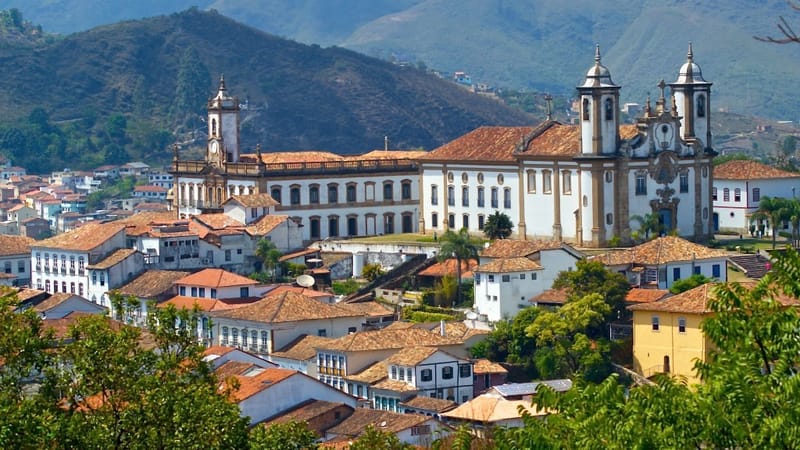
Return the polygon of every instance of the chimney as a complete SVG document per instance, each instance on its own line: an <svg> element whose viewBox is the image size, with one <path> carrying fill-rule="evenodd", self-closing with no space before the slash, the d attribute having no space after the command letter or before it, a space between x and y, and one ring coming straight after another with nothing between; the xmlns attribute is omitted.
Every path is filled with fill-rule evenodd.
<svg viewBox="0 0 800 450"><path fill-rule="evenodd" d="M445 327L445 320L440 320L440 334L442 337L446 336Z"/></svg>

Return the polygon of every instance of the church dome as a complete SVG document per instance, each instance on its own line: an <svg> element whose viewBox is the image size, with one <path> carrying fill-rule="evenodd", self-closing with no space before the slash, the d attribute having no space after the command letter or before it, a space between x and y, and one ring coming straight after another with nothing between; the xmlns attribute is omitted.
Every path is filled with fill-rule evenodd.
<svg viewBox="0 0 800 450"><path fill-rule="evenodd" d="M700 66L693 61L693 54L692 45L690 42L687 54L687 61L680 67L678 78L675 83L679 84L706 83L706 80L704 80Z"/></svg>
<svg viewBox="0 0 800 450"><path fill-rule="evenodd" d="M610 72L605 66L601 64L600 50L599 45L597 45L595 55L595 64L587 71L586 78L583 84L579 87L583 88L604 87L617 87L611 79Z"/></svg>

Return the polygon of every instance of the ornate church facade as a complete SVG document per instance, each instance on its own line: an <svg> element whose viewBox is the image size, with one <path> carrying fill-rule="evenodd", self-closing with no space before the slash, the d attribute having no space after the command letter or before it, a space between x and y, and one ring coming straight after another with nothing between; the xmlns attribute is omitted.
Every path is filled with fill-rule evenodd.
<svg viewBox="0 0 800 450"><path fill-rule="evenodd" d="M509 216L515 226L514 235L521 239L545 238L569 241L581 246L600 247L616 241L629 242L648 214L657 217L663 233L675 233L694 240L705 240L712 236L712 159L714 155L710 125L711 83L704 80L700 67L695 63L691 43L686 61L680 68L676 82L658 84L660 94L653 107L648 97L643 115L632 125L620 124L620 87L613 82L609 71L601 62L599 46L596 50L594 64L588 71L584 82L577 88L580 108L578 125L565 125L549 119L535 127L482 127L436 149L420 158L420 231L427 232L467 227L472 233L480 233L488 217L497 210Z"/></svg>

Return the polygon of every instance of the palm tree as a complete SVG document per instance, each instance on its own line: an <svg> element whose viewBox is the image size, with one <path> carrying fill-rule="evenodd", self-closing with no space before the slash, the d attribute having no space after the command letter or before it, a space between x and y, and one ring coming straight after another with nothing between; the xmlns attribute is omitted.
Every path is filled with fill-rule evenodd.
<svg viewBox="0 0 800 450"><path fill-rule="evenodd" d="M495 210L495 213L487 218L483 230L486 237L493 240L498 239L504 239L510 236L513 228L513 223L507 214Z"/></svg>
<svg viewBox="0 0 800 450"><path fill-rule="evenodd" d="M776 249L776 234L780 223L786 220L790 220L792 215L791 208L791 201L780 197L771 197L765 196L760 199L758 210L751 215L751 221L755 222L762 221L767 221L772 231L772 248Z"/></svg>
<svg viewBox="0 0 800 450"><path fill-rule="evenodd" d="M645 240L649 240L650 231L652 232L657 236L661 233L662 227L659 214L655 213L648 213L643 216L637 215L630 216L630 220L639 223L639 230L644 233Z"/></svg>
<svg viewBox="0 0 800 450"><path fill-rule="evenodd" d="M452 257L456 259L457 281L457 287L456 302L460 303L462 298L461 293L462 288L461 283L461 260L469 261L478 258L478 250L471 240L467 228L463 227L458 233L448 230L440 239L440 250L437 258L441 263Z"/></svg>
<svg viewBox="0 0 800 450"><path fill-rule="evenodd" d="M276 270L278 266L279 260L282 254L276 247L276 246L270 239L263 238L258 241L255 252L256 256L264 261L264 268L270 270L271 276L271 281L275 281Z"/></svg>
<svg viewBox="0 0 800 450"><path fill-rule="evenodd" d="M789 200L787 205L788 215L788 219L790 222L792 229L792 246L797 249L800 238L800 200L794 198Z"/></svg>

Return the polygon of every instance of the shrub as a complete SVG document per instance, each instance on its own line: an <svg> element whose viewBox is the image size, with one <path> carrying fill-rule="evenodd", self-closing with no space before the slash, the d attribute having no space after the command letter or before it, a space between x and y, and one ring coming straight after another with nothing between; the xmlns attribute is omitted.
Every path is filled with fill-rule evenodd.
<svg viewBox="0 0 800 450"><path fill-rule="evenodd" d="M335 295L347 295L351 294L355 292L359 289L361 285L355 280L353 278L341 281L332 281L332 289Z"/></svg>

